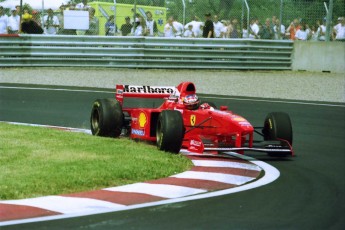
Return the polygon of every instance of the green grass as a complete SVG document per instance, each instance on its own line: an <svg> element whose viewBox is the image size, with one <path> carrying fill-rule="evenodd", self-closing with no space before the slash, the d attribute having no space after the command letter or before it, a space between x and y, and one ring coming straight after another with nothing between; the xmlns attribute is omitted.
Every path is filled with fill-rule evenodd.
<svg viewBox="0 0 345 230"><path fill-rule="evenodd" d="M115 139L97 137L80 133L66 132L44 128L13 125L0 123L0 200L26 198L86 191L138 182L165 177L190 169L192 163L185 157L158 151L155 146L143 143L138 143L125 138Z"/></svg>

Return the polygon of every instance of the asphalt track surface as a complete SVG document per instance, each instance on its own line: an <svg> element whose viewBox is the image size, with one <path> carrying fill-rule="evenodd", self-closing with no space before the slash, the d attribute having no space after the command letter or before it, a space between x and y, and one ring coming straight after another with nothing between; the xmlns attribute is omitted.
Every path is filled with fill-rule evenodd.
<svg viewBox="0 0 345 230"><path fill-rule="evenodd" d="M345 229L345 132L345 104L331 103L274 100L255 98L231 98L206 95L201 95L202 100L212 101L217 105L228 105L229 109L245 117L254 125L261 126L267 113L274 111L281 111L288 112L293 123L294 135L294 148L297 156L293 158L271 158L261 154L247 154L266 162L277 168L282 175L276 181L268 185L255 189L233 194L211 198L126 211L83 217L3 227L0 229ZM67 88L71 91L45 89L47 90L15 88L4 88L3 86L21 87L24 85L16 85L0 84L0 120L82 128L89 128L89 116L92 103L96 98L104 98L113 97L113 92L104 89L87 89ZM156 103L149 101L149 106Z"/></svg>

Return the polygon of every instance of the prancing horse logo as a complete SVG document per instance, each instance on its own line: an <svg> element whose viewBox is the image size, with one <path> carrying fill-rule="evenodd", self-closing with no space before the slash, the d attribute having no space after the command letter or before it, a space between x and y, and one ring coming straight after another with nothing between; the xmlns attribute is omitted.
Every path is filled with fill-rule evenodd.
<svg viewBox="0 0 345 230"><path fill-rule="evenodd" d="M196 122L196 116L195 115L191 115L190 118L191 127L192 126L194 126Z"/></svg>

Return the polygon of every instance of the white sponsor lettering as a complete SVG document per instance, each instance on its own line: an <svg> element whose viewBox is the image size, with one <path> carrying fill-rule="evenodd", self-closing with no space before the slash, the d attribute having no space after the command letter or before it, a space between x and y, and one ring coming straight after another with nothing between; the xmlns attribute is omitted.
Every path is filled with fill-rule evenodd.
<svg viewBox="0 0 345 230"><path fill-rule="evenodd" d="M202 142L194 140L191 140L190 143L191 147L192 146L200 147L202 144Z"/></svg>
<svg viewBox="0 0 345 230"><path fill-rule="evenodd" d="M144 130L136 129L132 129L131 132L133 135L144 136L145 135L145 131Z"/></svg>

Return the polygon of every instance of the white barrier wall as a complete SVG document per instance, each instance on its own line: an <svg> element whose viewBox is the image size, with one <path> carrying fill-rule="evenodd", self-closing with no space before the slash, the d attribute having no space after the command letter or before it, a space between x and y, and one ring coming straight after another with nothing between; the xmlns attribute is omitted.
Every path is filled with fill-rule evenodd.
<svg viewBox="0 0 345 230"><path fill-rule="evenodd" d="M341 73L345 73L345 42L316 42L294 41L294 47L292 61L292 69L296 71L302 70L305 71L324 72Z"/></svg>

